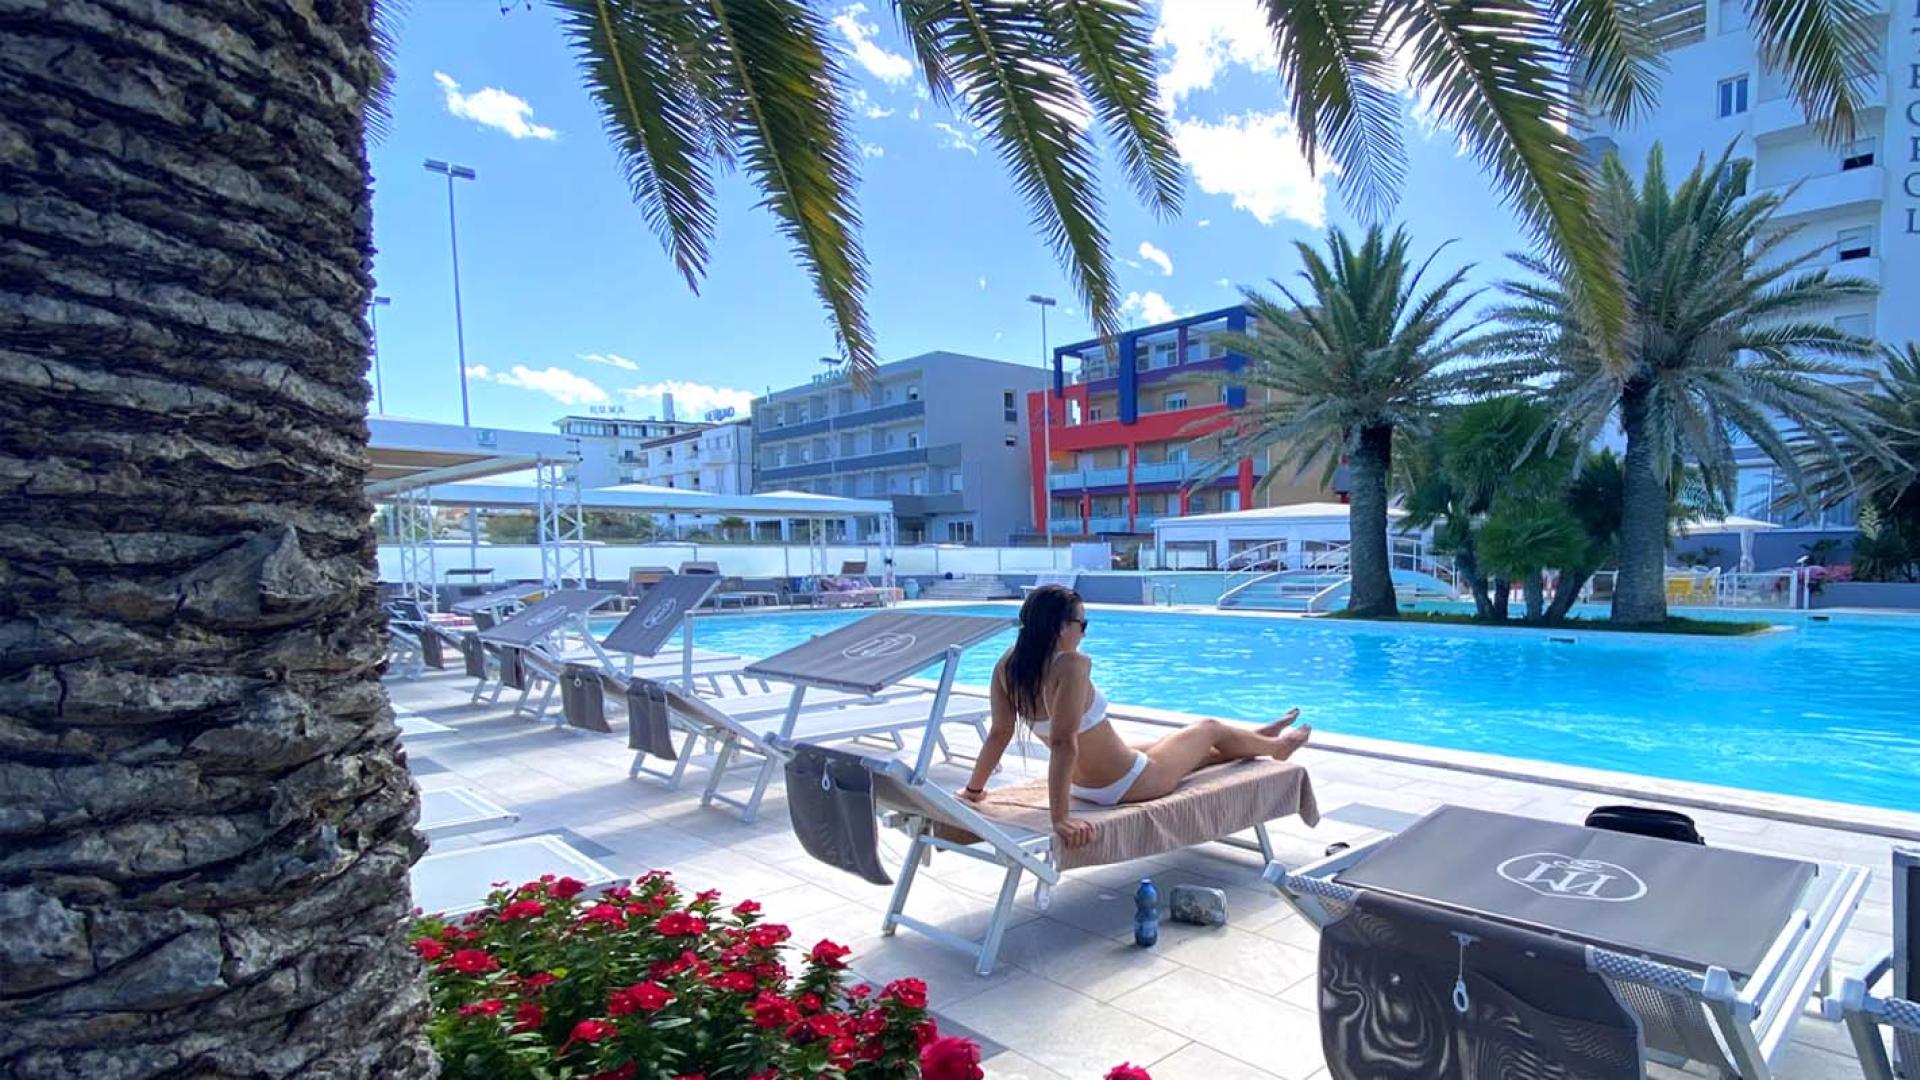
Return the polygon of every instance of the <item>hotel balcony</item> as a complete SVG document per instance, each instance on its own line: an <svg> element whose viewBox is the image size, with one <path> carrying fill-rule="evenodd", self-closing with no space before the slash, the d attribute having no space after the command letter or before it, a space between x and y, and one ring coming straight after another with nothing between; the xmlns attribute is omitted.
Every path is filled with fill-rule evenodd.
<svg viewBox="0 0 1920 1080"><path fill-rule="evenodd" d="M1800 102L1789 92L1782 92L1780 96L1759 102L1752 111L1750 121L1751 133L1756 140L1765 141L1781 135L1797 134L1813 126ZM1862 111L1883 107L1887 100L1885 80L1879 74L1868 74L1854 77L1852 85L1857 107ZM1869 134L1873 125L1863 125L1862 132Z"/></svg>
<svg viewBox="0 0 1920 1080"><path fill-rule="evenodd" d="M1842 210L1878 205L1884 200L1887 190L1887 172L1882 166L1874 165L1810 177L1800 183L1797 189L1791 184L1776 185L1763 191L1781 196L1785 199L1774 217L1775 222L1787 222L1795 219Z"/></svg>
<svg viewBox="0 0 1920 1080"><path fill-rule="evenodd" d="M1053 473L1049 475L1049 491L1076 490L1126 486L1128 480L1126 467L1107 468ZM1200 474L1205 464L1197 462L1170 461L1140 464L1135 467L1133 478L1135 485L1182 483Z"/></svg>

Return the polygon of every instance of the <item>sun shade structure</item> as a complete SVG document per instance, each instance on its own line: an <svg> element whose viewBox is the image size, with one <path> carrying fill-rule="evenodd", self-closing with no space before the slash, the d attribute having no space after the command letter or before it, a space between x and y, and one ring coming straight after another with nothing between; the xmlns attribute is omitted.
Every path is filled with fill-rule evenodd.
<svg viewBox="0 0 1920 1080"><path fill-rule="evenodd" d="M1486 920L1543 934L1584 948L1585 965L1627 1003L1641 1024L1647 1061L1677 1067L1700 1065L1719 1075L1766 1080L1788 1045L1793 1026L1816 991L1821 992L1838 943L1867 888L1868 874L1862 867L1832 862L1805 862L1455 807L1443 807L1397 835L1367 841L1295 871L1271 862L1264 875L1300 913L1323 931L1346 918L1367 895L1401 896L1439 914L1460 916L1458 932L1472 936L1471 924Z"/></svg>
<svg viewBox="0 0 1920 1080"><path fill-rule="evenodd" d="M1753 551L1755 533L1762 531L1770 531L1781 527L1773 523L1745 516L1733 515L1724 518L1714 519L1694 518L1676 525L1676 533L1685 536L1712 535L1730 533L1738 535L1741 551L1739 567L1741 572L1751 572L1754 566Z"/></svg>

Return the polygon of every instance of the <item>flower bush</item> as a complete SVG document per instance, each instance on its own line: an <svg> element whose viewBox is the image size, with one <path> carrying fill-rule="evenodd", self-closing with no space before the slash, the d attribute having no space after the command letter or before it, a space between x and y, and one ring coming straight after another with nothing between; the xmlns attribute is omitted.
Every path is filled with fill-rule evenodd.
<svg viewBox="0 0 1920 1080"><path fill-rule="evenodd" d="M979 1048L961 1039L941 1039L926 1011L926 988L919 980L903 979L879 988L846 984L846 947L824 940L805 949L795 970L787 964L794 947L788 927L760 920L760 905L750 900L725 908L716 891L685 896L666 872L657 871L592 897L578 880L552 876L493 893L484 909L454 920L434 915L416 920L413 946L428 967L433 1014L430 1032L446 1077L606 1080L773 1080L784 1077L823 1077L850 1080L979 1080Z"/></svg>

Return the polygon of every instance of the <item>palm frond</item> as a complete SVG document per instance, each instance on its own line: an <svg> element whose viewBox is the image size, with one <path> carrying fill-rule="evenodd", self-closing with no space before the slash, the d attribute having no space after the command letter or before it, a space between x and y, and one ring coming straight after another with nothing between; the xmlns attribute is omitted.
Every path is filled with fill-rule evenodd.
<svg viewBox="0 0 1920 1080"><path fill-rule="evenodd" d="M1642 24L1642 6L1617 0L1554 0L1553 9L1565 50L1578 60L1586 89L1609 117L1620 123L1629 122L1657 103L1659 76L1665 65Z"/></svg>
<svg viewBox="0 0 1920 1080"><path fill-rule="evenodd" d="M1168 130L1166 117L1156 102L1155 61L1147 28L1134 4L1105 0L1053 0L1043 8L1052 21L1054 35L1064 46L1065 59L1117 149L1118 156L1140 199L1158 214L1169 217L1178 213L1184 190L1184 175L1180 157Z"/></svg>
<svg viewBox="0 0 1920 1080"><path fill-rule="evenodd" d="M1853 82L1859 61L1877 59L1878 50L1869 27L1876 7L1865 0L1747 0L1752 28L1764 64L1785 73L1796 97L1831 140L1842 141L1853 136L1860 104Z"/></svg>
<svg viewBox="0 0 1920 1080"><path fill-rule="evenodd" d="M1373 5L1360 0L1264 0L1265 15L1279 58L1279 73L1285 87L1303 154L1309 163L1316 162L1322 143L1340 168L1341 189L1365 218L1382 217L1401 187L1406 167L1399 104L1393 91L1391 66L1381 43Z"/></svg>
<svg viewBox="0 0 1920 1080"><path fill-rule="evenodd" d="M718 78L740 104L732 128L742 162L765 196L764 204L772 211L813 280L818 295L828 309L839 347L857 378L870 374L876 365L874 345L865 314L864 299L868 281L853 190L856 177L846 115L837 92L843 77L825 46L825 25L812 8L797 0L703 0L717 38L709 47L718 57Z"/></svg>

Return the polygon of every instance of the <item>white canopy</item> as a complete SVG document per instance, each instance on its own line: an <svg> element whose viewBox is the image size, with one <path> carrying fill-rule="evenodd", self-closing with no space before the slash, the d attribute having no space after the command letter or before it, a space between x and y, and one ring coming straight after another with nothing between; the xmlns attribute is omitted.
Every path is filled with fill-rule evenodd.
<svg viewBox="0 0 1920 1080"><path fill-rule="evenodd" d="M1733 533L1739 536L1741 553L1738 568L1741 573L1751 573L1755 565L1753 555L1754 535L1757 531L1778 529L1779 525L1754 518L1737 515L1731 515L1720 519L1707 519L1697 518L1682 522L1675 527L1678 535L1693 536Z"/></svg>
<svg viewBox="0 0 1920 1080"><path fill-rule="evenodd" d="M643 513L672 513L771 518L849 518L890 516L894 509L888 500L860 499L784 491L747 495L731 495L634 483L580 491L580 508L586 511ZM437 484L433 489L433 500L436 507L475 507L487 509L530 509L537 505L536 488L531 485L500 483Z"/></svg>
<svg viewBox="0 0 1920 1080"><path fill-rule="evenodd" d="M467 426L373 415L368 419L370 471L366 489L369 496L379 502L410 490L435 485L469 482L485 477L526 470L542 461L568 461L574 449L569 440L556 434Z"/></svg>

